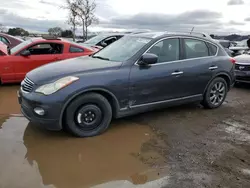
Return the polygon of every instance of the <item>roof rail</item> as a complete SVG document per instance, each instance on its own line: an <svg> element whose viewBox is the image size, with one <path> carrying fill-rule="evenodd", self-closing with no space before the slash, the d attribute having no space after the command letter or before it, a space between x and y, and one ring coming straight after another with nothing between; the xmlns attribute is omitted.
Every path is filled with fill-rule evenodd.
<svg viewBox="0 0 250 188"><path fill-rule="evenodd" d="M48 40L62 40L56 36L50 35L42 35L42 38Z"/></svg>
<svg viewBox="0 0 250 188"><path fill-rule="evenodd" d="M171 31L166 31L166 33L170 33L168 32L173 33L178 33L187 34L199 36L209 38L211 39L212 38L209 34L202 32L196 32L190 31L192 32L179 31L175 31L169 32Z"/></svg>

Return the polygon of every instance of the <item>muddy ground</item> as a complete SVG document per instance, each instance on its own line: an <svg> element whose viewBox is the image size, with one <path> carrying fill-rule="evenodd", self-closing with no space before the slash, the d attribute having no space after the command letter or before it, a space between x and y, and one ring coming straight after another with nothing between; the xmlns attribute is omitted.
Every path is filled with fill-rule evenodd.
<svg viewBox="0 0 250 188"><path fill-rule="evenodd" d="M21 115L16 97L17 86L0 86L0 89L0 130L0 188L28 188L51 187L61 188L108 187L141 187L190 188L214 188L218 187L225 188L246 188L250 186L250 86L243 85L239 88L234 88L230 91L224 104L221 108L214 110L206 110L196 103L143 114L119 120L113 121L110 129L101 136L90 138L74 138L64 132L51 132L40 129L30 123Z"/></svg>

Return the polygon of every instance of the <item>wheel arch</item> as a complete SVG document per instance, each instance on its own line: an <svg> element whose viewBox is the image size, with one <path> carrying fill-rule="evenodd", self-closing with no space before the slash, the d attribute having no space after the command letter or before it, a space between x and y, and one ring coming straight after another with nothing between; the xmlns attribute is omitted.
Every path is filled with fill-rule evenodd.
<svg viewBox="0 0 250 188"><path fill-rule="evenodd" d="M204 92L203 90L203 95L204 95L208 87L212 81L216 78L220 77L224 79L225 79L226 83L227 83L228 89L229 90L231 86L231 78L230 77L227 73L223 72L219 72L221 73L217 73L209 82L206 86Z"/></svg>
<svg viewBox="0 0 250 188"><path fill-rule="evenodd" d="M93 92L96 93L97 93L105 97L109 102L111 106L112 110L113 117L116 117L118 112L120 108L120 106L118 100L114 94L110 91L106 89L102 88L91 88L79 92L75 94L67 100L67 101L63 106L60 116L60 119L59 119L61 127L63 127L63 120L65 113L66 109L71 102L76 98L82 95Z"/></svg>

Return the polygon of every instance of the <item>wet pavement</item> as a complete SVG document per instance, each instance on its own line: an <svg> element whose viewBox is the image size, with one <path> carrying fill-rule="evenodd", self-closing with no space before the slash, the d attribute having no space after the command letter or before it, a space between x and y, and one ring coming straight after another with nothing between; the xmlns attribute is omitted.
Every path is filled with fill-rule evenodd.
<svg viewBox="0 0 250 188"><path fill-rule="evenodd" d="M89 138L74 138L64 132L52 132L40 129L33 125L21 115L16 97L16 92L19 86L0 86L0 188L82 188L86 187L105 188L120 187L124 188L183 187L187 188L202 187L250 187L250 115L250 87L233 88L223 106L215 110L205 110L195 104L181 106L143 114L128 118L113 121L110 129L101 136Z"/></svg>

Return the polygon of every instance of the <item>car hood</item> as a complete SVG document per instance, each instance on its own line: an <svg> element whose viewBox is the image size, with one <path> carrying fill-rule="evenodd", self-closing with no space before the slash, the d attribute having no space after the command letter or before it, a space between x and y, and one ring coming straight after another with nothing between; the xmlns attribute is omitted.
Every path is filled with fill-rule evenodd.
<svg viewBox="0 0 250 188"><path fill-rule="evenodd" d="M73 58L44 65L33 70L29 72L28 72L26 76L36 84L41 84L51 82L65 76L74 75L79 75L85 73L90 73L95 71L99 71L109 69L117 69L121 66L121 62L108 61L90 57L88 56L83 56L81 57Z"/></svg>
<svg viewBox="0 0 250 188"><path fill-rule="evenodd" d="M250 55L246 54L242 54L244 55L239 55L234 57L234 59L235 59L237 63L242 64L250 64Z"/></svg>

